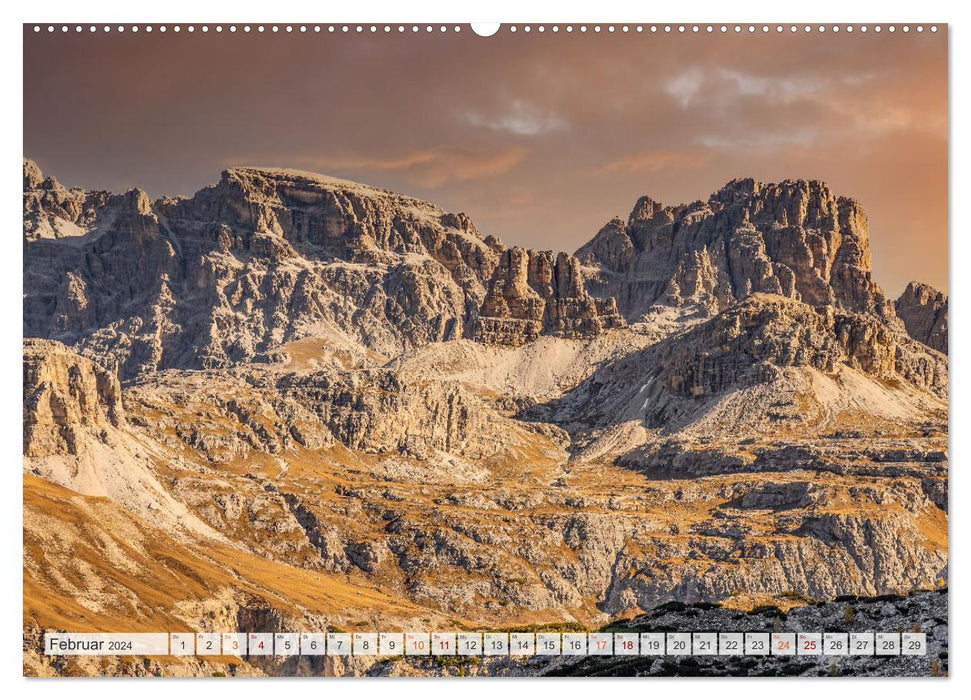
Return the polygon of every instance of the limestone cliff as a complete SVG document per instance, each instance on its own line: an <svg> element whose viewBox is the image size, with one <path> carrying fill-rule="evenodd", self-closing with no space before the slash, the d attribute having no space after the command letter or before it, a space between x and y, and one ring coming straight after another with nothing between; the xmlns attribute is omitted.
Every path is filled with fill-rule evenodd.
<svg viewBox="0 0 971 700"><path fill-rule="evenodd" d="M670 307L690 307L710 316L753 293L769 293L793 298L814 305L834 305L847 310L872 313L892 323L894 310L871 277L869 237L865 213L858 201L834 195L823 182L798 180L766 185L752 179L733 180L707 200L667 208L646 196L637 201L627 220L614 219L575 254L587 267L588 287L595 296L614 297L624 317L634 322Z"/></svg>
<svg viewBox="0 0 971 700"><path fill-rule="evenodd" d="M478 341L495 344L520 344L534 340L543 333L566 337L589 337L624 325L613 299L594 299L585 289L578 259L562 252L555 256L549 251L539 252L515 247L503 252L491 280L477 320L474 336Z"/></svg>
<svg viewBox="0 0 971 700"><path fill-rule="evenodd" d="M285 342L317 333L322 326L339 328L359 345L389 356L426 343L473 336L487 342L522 343L542 333L581 338L623 323L609 300L594 300L585 292L578 264L568 256L508 249L494 237L482 237L466 215L449 213L415 199L355 183L293 170L238 168L224 172L221 181L189 198L152 200L138 189L122 195L66 190L27 159L24 163L24 336L56 337L104 363L118 363L123 378L162 368L221 367L249 361ZM520 258L532 260L525 290L518 286Z"/></svg>
<svg viewBox="0 0 971 700"><path fill-rule="evenodd" d="M120 387L117 377L94 363L73 353L56 341L30 339L24 341L23 353L24 429L24 456L36 457L71 454L76 455L85 448L82 433L89 431L97 432L107 427L119 427L125 420Z"/></svg>
<svg viewBox="0 0 971 700"><path fill-rule="evenodd" d="M896 312L904 324L908 333L915 339L945 354L948 354L948 300L947 296L928 285L912 281L897 300L895 306Z"/></svg>

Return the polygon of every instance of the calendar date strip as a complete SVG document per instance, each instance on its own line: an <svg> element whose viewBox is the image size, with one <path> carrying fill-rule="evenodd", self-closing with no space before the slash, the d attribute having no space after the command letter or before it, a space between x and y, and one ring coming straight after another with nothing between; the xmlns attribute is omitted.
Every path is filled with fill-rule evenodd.
<svg viewBox="0 0 971 700"><path fill-rule="evenodd" d="M248 633L232 632L73 633L69 632L46 632L43 653L53 656L227 656L235 657L288 656L631 656L925 656L927 652L926 634L922 632L618 632L390 632L385 633L305 632Z"/></svg>

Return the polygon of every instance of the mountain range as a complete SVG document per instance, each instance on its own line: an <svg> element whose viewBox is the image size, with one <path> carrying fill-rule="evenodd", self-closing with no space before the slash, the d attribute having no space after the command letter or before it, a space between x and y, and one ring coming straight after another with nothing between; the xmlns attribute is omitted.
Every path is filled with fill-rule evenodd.
<svg viewBox="0 0 971 700"><path fill-rule="evenodd" d="M872 276L869 234L863 206L816 181L733 180L703 201L669 207L642 196L626 219L614 218L573 254L512 247L478 231L468 216L385 190L296 170L237 167L191 197L152 199L139 189L120 194L66 188L24 159L24 273L25 667L32 674L62 673L34 650L42 629L301 630L550 624L596 625L631 618L666 602L709 602L740 609L939 587L947 578L947 296L926 285L912 282L897 301L887 298ZM229 660L154 662L145 672L191 674L228 669ZM367 664L326 657L327 673L366 673ZM274 672L269 666L235 664L234 673ZM84 675L106 671L74 661Z"/></svg>

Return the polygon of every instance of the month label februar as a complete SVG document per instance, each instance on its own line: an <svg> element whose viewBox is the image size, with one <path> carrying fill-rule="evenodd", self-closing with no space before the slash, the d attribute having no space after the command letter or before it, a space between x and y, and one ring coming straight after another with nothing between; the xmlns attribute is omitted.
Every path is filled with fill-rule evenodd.
<svg viewBox="0 0 971 700"><path fill-rule="evenodd" d="M45 639L45 655L68 655L72 656L87 655L169 655L169 634L164 632L158 633L74 633L46 632Z"/></svg>

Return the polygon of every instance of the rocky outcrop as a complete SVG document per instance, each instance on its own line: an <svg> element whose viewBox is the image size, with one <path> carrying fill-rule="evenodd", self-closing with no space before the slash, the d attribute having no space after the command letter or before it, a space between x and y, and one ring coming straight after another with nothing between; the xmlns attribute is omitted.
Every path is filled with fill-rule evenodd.
<svg viewBox="0 0 971 700"><path fill-rule="evenodd" d="M23 345L24 408L23 415L23 449L25 474L42 478L44 482L61 486L74 493L111 499L115 504L174 532L219 537L214 532L188 512L185 505L173 496L158 478L154 470L159 453L158 446L146 440L129 421L117 375L55 341L25 338ZM178 457L167 454L168 463L177 463Z"/></svg>
<svg viewBox="0 0 971 700"><path fill-rule="evenodd" d="M122 195L66 190L27 159L24 163L24 336L55 336L108 364L118 362L123 378L158 369L221 367L247 362L284 342L317 333L322 326L339 328L361 346L388 356L432 342L473 336L490 343L519 343L543 334L585 338L623 323L610 300L594 300L586 293L577 261L567 256L508 249L495 238L481 236L466 215L448 213L419 200L342 180L292 170L239 168L224 172L221 181L189 198L152 200L138 189ZM522 269L530 269L525 290L518 285Z"/></svg>
<svg viewBox="0 0 971 700"><path fill-rule="evenodd" d="M404 380L397 371L382 368L348 371L285 372L271 366L257 366L227 374L220 371L168 371L160 381L136 384L129 391L129 399L140 404L142 415L151 414L151 430L163 430L172 446L192 448L214 463L259 453L276 455L300 448L316 449L340 446L363 453L398 454L414 459L431 460L449 455L464 459L487 459L514 452L532 432L531 426L518 425L498 413L491 404L458 382L433 379ZM206 426L219 425L218 431Z"/></svg>
<svg viewBox="0 0 971 700"><path fill-rule="evenodd" d="M697 323L650 346L603 365L572 390L551 401L528 408L524 415L537 419L553 421L577 435L633 421L648 428L676 432L692 427L707 439L742 432L761 436L786 424L811 434L823 429L841 413L869 415L873 419L915 424L932 415L936 421L947 397L947 358L870 314L846 311L834 306L815 307L780 295L754 294L706 321Z"/></svg>
<svg viewBox="0 0 971 700"><path fill-rule="evenodd" d="M514 247L503 252L491 281L476 322L474 338L484 343L516 345L531 341L544 334L566 337L587 337L625 325L613 299L596 299L590 296L584 287L579 260L562 252L555 256L549 251L540 252Z"/></svg>
<svg viewBox="0 0 971 700"><path fill-rule="evenodd" d="M109 195L102 192L87 193L79 189L68 190L52 177L45 178L34 161L23 159L24 211L24 241L28 242L43 238L61 238L83 235L96 219L98 210L105 205Z"/></svg>
<svg viewBox="0 0 971 700"><path fill-rule="evenodd" d="M709 321L666 343L668 350L661 378L671 392L684 396L703 396L722 392L764 380L781 367L811 367L824 373L833 374L840 365L856 369L872 377L886 381L900 379L943 396L946 392L946 369L943 358L930 356L869 314L845 312L833 306L813 307L783 297L757 294L728 309Z"/></svg>
<svg viewBox="0 0 971 700"><path fill-rule="evenodd" d="M29 339L24 341L23 383L24 397L24 413L23 450L26 457L40 457L52 455L76 455L85 448L81 432L97 431L107 427L120 427L125 420L120 387L116 375L75 354L56 341Z"/></svg>
<svg viewBox="0 0 971 700"><path fill-rule="evenodd" d="M849 311L866 312L892 322L893 309L871 277L869 240L866 217L859 202L834 195L824 183L813 181L788 181L766 185L751 178L732 181L705 201L667 208L647 197L640 198L626 221L617 218L607 223L594 239L577 251L576 255L588 268L588 289L596 296L615 297L622 314L630 321L641 320L669 307L689 307L711 316L753 293L769 293L796 299L814 306L833 305Z"/></svg>
<svg viewBox="0 0 971 700"><path fill-rule="evenodd" d="M917 282L910 282L895 304L896 313L903 322L908 333L915 339L944 354L948 354L948 300L947 296L928 285Z"/></svg>

